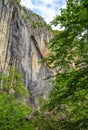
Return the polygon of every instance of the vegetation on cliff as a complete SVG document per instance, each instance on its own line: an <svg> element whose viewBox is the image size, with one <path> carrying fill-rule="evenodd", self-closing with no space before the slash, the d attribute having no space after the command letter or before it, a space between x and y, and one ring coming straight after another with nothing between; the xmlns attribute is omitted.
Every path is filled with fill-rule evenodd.
<svg viewBox="0 0 88 130"><path fill-rule="evenodd" d="M47 59L46 58L46 63L51 67L56 69L57 70L57 74L54 81L55 86L52 91L48 101L46 101L41 98L40 99L40 112L36 112L32 114L31 115L31 110L29 106L26 104L24 100L25 100L28 94L27 90L25 89L22 77L16 70L12 69L9 76L7 74L7 76L2 73L1 72L0 81L0 129L3 130L87 130L88 128L88 2L85 0L68 0L66 9L61 9L61 15L57 16L52 22L56 27L58 24L63 28L65 28L63 30L58 32L57 30L55 33L55 37L51 40L50 45L51 53Z"/></svg>
<svg viewBox="0 0 88 130"><path fill-rule="evenodd" d="M27 26L29 26L28 22L29 23L31 23L33 28L36 29L41 29L41 28L45 29L52 30L51 27L51 25L47 24L41 16L35 13L30 10L28 10L25 6L21 6L22 16L22 18Z"/></svg>
<svg viewBox="0 0 88 130"><path fill-rule="evenodd" d="M29 94L25 86L24 85L23 77L22 74L18 73L18 71L14 69L11 69L9 75L5 73L0 72L0 130L13 130L11 129L16 130L26 130L28 125L27 126L26 118L32 111L25 101L28 98ZM29 126L30 128L31 130L31 126Z"/></svg>
<svg viewBox="0 0 88 130"><path fill-rule="evenodd" d="M41 110L41 114L36 117L35 122L40 122L36 124L38 128L43 130L47 129L48 130L87 130L88 128L88 2L85 0L68 0L66 9L61 9L61 15L57 16L53 21L52 24L57 25L59 24L62 28L65 28L60 32L56 32L56 33L55 37L51 40L50 45L51 53L49 57L46 61L49 67L56 68L57 72L57 74L54 81L55 87L52 92L48 101L42 108L43 112Z"/></svg>
<svg viewBox="0 0 88 130"><path fill-rule="evenodd" d="M57 69L58 72L55 79L54 84L55 82L55 87L52 92L48 103L45 108L47 108L51 114L49 120L51 124L49 129L62 130L84 130L88 129L88 2L85 0L68 0L66 9L61 9L61 15L57 16L53 21L52 24L56 25L60 24L60 26L64 28L64 30L56 34L54 38L52 39L50 44L51 52L52 52L49 57L48 60L48 64Z"/></svg>

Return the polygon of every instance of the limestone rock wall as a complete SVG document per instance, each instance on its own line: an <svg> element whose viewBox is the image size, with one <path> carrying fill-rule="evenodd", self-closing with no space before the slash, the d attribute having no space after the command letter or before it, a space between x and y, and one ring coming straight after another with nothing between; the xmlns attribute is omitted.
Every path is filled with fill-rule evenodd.
<svg viewBox="0 0 88 130"><path fill-rule="evenodd" d="M22 7L15 2L11 0L4 0L6 1L1 0L0 3L0 70L2 69L6 71L8 71L11 66L14 65L19 71L24 73L25 84L28 89L29 89L31 96L31 100L35 106L37 105L37 101L39 96L42 95L46 97L48 96L52 88L52 82L45 80L44 79L52 75L52 71L47 68L43 63L39 63L43 58L48 56L49 51L48 46L48 44L53 35L51 31L47 26L47 25L43 19L42 18L31 11L26 9L23 7Z"/></svg>

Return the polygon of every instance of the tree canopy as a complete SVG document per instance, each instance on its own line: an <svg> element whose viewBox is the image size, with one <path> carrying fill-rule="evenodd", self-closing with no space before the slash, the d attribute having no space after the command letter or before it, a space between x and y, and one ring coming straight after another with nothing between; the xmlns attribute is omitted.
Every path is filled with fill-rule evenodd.
<svg viewBox="0 0 88 130"><path fill-rule="evenodd" d="M56 26L59 25L62 29L61 31L57 31L55 34L54 38L51 40L50 44L50 48L51 52L49 56L46 61L47 65L56 70L56 73L54 81L54 87L51 93L48 101L47 101L40 99L41 109L40 113L36 112L35 113L30 120L26 121L25 118L30 112L29 107L25 104L24 100L27 94L22 78L22 74L21 76L17 71L12 70L10 76L8 77L0 76L1 80L0 85L0 101L1 99L0 106L0 129L3 130L10 130L14 129L19 130L19 129L24 130L87 130L88 128L88 1L86 0L67 0L67 5L65 9L61 9L61 14L57 16L56 17L52 22L52 24Z"/></svg>
<svg viewBox="0 0 88 130"><path fill-rule="evenodd" d="M27 117L32 111L29 106L25 100L28 98L29 94L25 86L24 87L24 82L22 74L17 71L16 69L11 68L10 73L9 71L9 75L8 73L4 73L0 72L0 130L19 130L19 129L23 130L27 129L25 130L32 130L31 126L26 120Z"/></svg>
<svg viewBox="0 0 88 130"><path fill-rule="evenodd" d="M53 123L55 120L56 124L56 129L65 130L79 130L84 129L82 130L88 129L88 1L84 0L67 0L67 5L65 9L61 9L61 14L57 16L56 17L52 22L52 24L56 26L59 25L62 29L62 31L58 31L52 40L51 39L50 45L51 53L46 62L47 62L48 66L55 68L57 72L54 83L55 83L55 87L52 92L48 104L44 107L48 108L49 111L54 112L53 117Z"/></svg>

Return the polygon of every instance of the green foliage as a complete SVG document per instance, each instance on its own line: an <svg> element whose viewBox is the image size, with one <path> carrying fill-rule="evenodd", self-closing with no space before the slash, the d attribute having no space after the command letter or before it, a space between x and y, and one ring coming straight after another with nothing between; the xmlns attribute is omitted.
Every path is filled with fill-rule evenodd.
<svg viewBox="0 0 88 130"><path fill-rule="evenodd" d="M40 103L41 109L40 113L35 114L31 119L31 123L34 127L35 129L44 130L87 130L88 128L88 51L88 2L85 0L68 0L66 9L61 9L61 15L57 16L53 21L52 24L57 25L59 24L62 27L64 27L64 30L60 31L55 31L55 35L53 39L51 40L50 45L51 53L48 59L44 59L49 67L56 68L57 72L57 74L54 81L55 87L51 93L50 97L48 101L44 101L40 96Z"/></svg>
<svg viewBox="0 0 88 130"><path fill-rule="evenodd" d="M84 54L87 61L86 55L87 57L87 51L88 45L87 47L88 37L87 29L88 23L88 16L87 18L88 13L87 8L84 7L84 1L76 0L77 1L69 0L68 0L67 4L67 8L61 10L61 15L56 17L56 19L52 21L54 25L60 24L62 28L63 26L65 30L55 36L53 40L52 38L51 45L52 46L50 46L53 53L51 54L50 59L51 63L54 62L54 66L60 66L64 68L66 65L66 69L72 62L77 55L80 64L81 60L83 63L84 57L83 58ZM73 47L76 50L74 51L73 52Z"/></svg>
<svg viewBox="0 0 88 130"><path fill-rule="evenodd" d="M9 75L7 74L1 73L0 80L0 130L21 130L19 129L24 130L31 130L29 125L26 120L26 117L32 112L30 108L25 101L28 97L29 94L28 93L25 86L24 85L23 77L22 74L18 73L18 71L13 69L12 68Z"/></svg>
<svg viewBox="0 0 88 130"><path fill-rule="evenodd" d="M55 26L59 24L60 26L64 28L62 31L55 31L55 35L53 39L51 40L50 45L51 53L46 62L47 62L48 66L53 67L51 68L56 68L57 72L57 74L54 81L55 87L51 93L50 97L48 101L43 100L40 96L40 100L41 110L40 112L34 112L29 118L25 118L30 114L31 111L29 107L25 103L24 99L25 100L27 95L22 78L22 75L18 74L18 72L12 69L9 76L2 76L0 84L0 101L1 99L0 106L0 129L3 130L13 130L11 129L18 130L72 130L87 130L88 128L88 51L88 2L85 0L68 0L66 9L61 9L61 15L57 16L52 22Z"/></svg>
<svg viewBox="0 0 88 130"><path fill-rule="evenodd" d="M8 93L6 94L13 93L14 95L18 95L17 99L19 96L21 98L23 96L27 97L29 94L25 86L24 85L23 75L17 72L19 71L15 70L17 69L11 68L10 72L8 73L10 74L2 73L1 84L2 82L1 87L0 91L1 90L3 92Z"/></svg>
<svg viewBox="0 0 88 130"><path fill-rule="evenodd" d="M33 28L37 28L39 26L37 22L32 21Z"/></svg>
<svg viewBox="0 0 88 130"><path fill-rule="evenodd" d="M20 1L22 0L17 0L18 3L22 2Z"/></svg>
<svg viewBox="0 0 88 130"><path fill-rule="evenodd" d="M66 9L61 9L61 15L57 16L53 21L52 24L56 25L60 25L64 29L61 31L55 32L55 37L51 40L50 45L51 53L46 62L47 62L48 66L53 67L51 68L56 68L57 72L57 74L54 81L55 87L51 93L49 101L43 107L44 111L45 112L40 115L40 122L42 122L43 120L44 126L42 124L38 127L43 127L39 129L64 130L87 130L88 128L88 2L85 0L68 0ZM48 117L47 116L46 112L49 112ZM44 116L45 117L41 118L43 114Z"/></svg>
<svg viewBox="0 0 88 130"><path fill-rule="evenodd" d="M20 5L21 0L11 0L12 3L16 3L19 7L20 9L21 7L21 3Z"/></svg>
<svg viewBox="0 0 88 130"><path fill-rule="evenodd" d="M21 0L13 0L16 2L19 4L20 4Z"/></svg>
<svg viewBox="0 0 88 130"><path fill-rule="evenodd" d="M77 130L81 129L88 128L88 102L87 104L88 98L88 92L87 94L88 88L88 73L87 69L82 69L84 70L79 70L72 72L68 74L58 74L55 81L56 86L54 90L55 91L52 91L50 98L50 103L49 101L47 108L48 106L49 111L54 111L55 114L56 112L56 116L62 115L63 116L64 114L64 118L63 120L59 119L61 120L57 120L62 124L62 122L64 122L62 126L63 127L67 130L69 129ZM71 127L70 125L71 123Z"/></svg>
<svg viewBox="0 0 88 130"><path fill-rule="evenodd" d="M51 25L47 24L46 23L46 27L48 30L52 30Z"/></svg>
<svg viewBox="0 0 88 130"><path fill-rule="evenodd" d="M22 8L27 15L28 13L28 9L24 6L22 6Z"/></svg>

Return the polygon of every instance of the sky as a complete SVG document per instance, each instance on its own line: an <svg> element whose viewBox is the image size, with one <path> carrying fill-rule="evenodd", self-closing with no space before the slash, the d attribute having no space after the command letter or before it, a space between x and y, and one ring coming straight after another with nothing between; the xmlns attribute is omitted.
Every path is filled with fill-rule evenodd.
<svg viewBox="0 0 88 130"><path fill-rule="evenodd" d="M48 24L54 19L56 15L60 14L60 8L65 8L66 6L66 0L21 0L21 4L25 6L29 9L42 16L44 19ZM54 29L56 28L54 27L53 27Z"/></svg>

